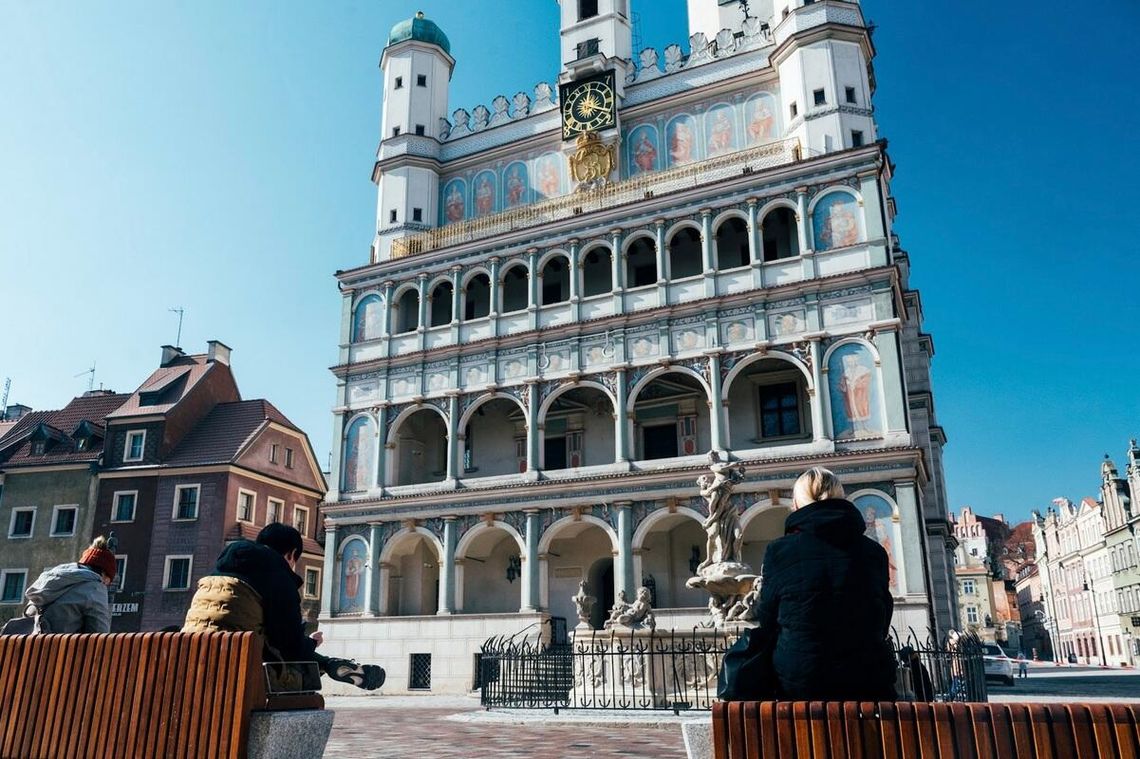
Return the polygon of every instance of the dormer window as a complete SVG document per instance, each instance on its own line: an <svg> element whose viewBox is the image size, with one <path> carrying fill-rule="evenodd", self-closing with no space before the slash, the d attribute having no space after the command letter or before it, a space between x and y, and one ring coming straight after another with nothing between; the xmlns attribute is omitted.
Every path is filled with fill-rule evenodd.
<svg viewBox="0 0 1140 759"><path fill-rule="evenodd" d="M75 440L75 448L77 452L82 452L88 450L89 439L85 437L81 437Z"/></svg>
<svg viewBox="0 0 1140 759"><path fill-rule="evenodd" d="M130 462L141 461L143 457L146 434L145 430L139 431L131 431L127 433L123 457L123 462Z"/></svg>
<svg viewBox="0 0 1140 759"><path fill-rule="evenodd" d="M31 455L44 455L46 447L46 441L42 439L32 441L31 446Z"/></svg>

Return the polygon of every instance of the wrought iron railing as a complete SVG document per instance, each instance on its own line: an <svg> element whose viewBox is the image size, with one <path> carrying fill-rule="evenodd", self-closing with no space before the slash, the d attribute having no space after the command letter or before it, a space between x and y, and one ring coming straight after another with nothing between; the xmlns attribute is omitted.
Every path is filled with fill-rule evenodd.
<svg viewBox="0 0 1140 759"><path fill-rule="evenodd" d="M495 637L485 642L480 655L481 702L484 708L634 710L710 710L717 697L717 679L724 655L735 637L723 631L699 628L688 631L659 631L652 634L594 630L584 636L579 632L571 643L556 643L557 637L536 634L533 627L511 636ZM899 663L897 682L898 697L903 700L938 701L983 701L987 700L982 645L975 636L957 635L939 640L932 637L920 641L912 630L905 641L892 637Z"/></svg>
<svg viewBox="0 0 1140 759"><path fill-rule="evenodd" d="M450 224L395 240L391 244L391 258L402 258L555 221L693 187L702 184L792 163L800 160L801 153L798 138L790 138L771 142L687 165L647 174L594 189L574 193L488 216Z"/></svg>

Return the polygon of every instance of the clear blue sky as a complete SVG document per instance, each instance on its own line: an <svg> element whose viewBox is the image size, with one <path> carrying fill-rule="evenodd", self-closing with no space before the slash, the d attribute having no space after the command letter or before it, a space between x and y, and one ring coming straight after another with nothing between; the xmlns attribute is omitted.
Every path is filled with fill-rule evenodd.
<svg viewBox="0 0 1140 759"><path fill-rule="evenodd" d="M451 107L471 107L556 77L558 8L553 0L287 2L280 0L181 3L123 0L117 2L0 2L0 378L12 377L12 401L56 409L86 388L86 377L74 377L97 361L97 384L130 391L157 365L160 344L174 342L177 320L168 307L186 308L182 346L197 352L213 337L232 345L237 379L245 397L268 397L309 433L325 463L330 439L340 301L332 272L366 262L376 199L369 177L378 136L379 56L391 25L421 8L449 34L457 60ZM898 231L913 260L913 285L923 290L927 330L935 336L936 409L949 437L946 468L951 503L1021 518L1061 494L1073 498L1096 492L1099 458L1108 450L1120 464L1127 439L1140 434L1138 270L1140 207L1128 189L1140 171L1134 30L1140 23L1135 0L1107 0L1085 9L1075 3L968 3L867 0L866 15L876 23L877 118L897 167ZM646 46L685 40L684 0L634 0Z"/></svg>

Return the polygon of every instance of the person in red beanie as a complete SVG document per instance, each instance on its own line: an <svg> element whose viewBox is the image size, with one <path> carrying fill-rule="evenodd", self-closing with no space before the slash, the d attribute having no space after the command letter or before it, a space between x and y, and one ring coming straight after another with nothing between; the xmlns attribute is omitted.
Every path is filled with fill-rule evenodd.
<svg viewBox="0 0 1140 759"><path fill-rule="evenodd" d="M79 562L60 565L45 570L25 592L26 603L25 616L34 620L33 633L110 633L111 615L108 588L113 582L117 571L115 556L109 549L106 538L98 537L81 556Z"/></svg>

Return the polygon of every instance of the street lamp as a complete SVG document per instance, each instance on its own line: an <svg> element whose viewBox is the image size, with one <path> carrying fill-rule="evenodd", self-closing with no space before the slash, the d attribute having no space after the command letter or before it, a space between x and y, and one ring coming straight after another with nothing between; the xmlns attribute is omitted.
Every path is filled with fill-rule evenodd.
<svg viewBox="0 0 1140 759"><path fill-rule="evenodd" d="M1091 592L1092 605L1092 613L1097 647L1098 647L1103 666L1107 667L1107 663L1104 642L1101 637L1099 622L1099 611L1097 607L1095 590ZM1083 588L1084 592L1090 592L1090 586L1088 580L1088 574L1086 569L1084 577Z"/></svg>

